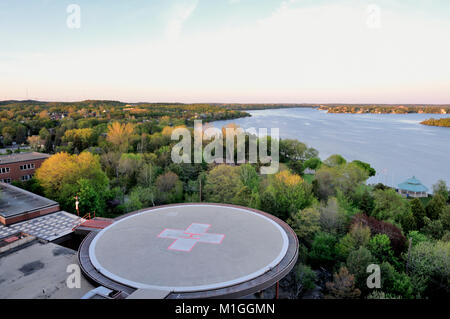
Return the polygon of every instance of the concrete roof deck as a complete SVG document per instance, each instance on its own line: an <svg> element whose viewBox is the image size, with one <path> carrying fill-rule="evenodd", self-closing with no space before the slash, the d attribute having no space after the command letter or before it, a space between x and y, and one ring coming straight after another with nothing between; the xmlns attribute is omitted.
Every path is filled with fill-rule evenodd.
<svg viewBox="0 0 450 319"><path fill-rule="evenodd" d="M1 193L0 202L0 215L6 218L22 214L27 212L41 209L54 206L60 205L56 202L41 196L32 193L17 187L4 183L0 183L0 189Z"/></svg>
<svg viewBox="0 0 450 319"><path fill-rule="evenodd" d="M50 243L44 244L35 241L16 251L0 255L1 272L0 273L0 299L79 299L94 287L80 274L80 288L69 288L66 283L67 278L72 274L68 270L69 265L77 266L77 260L76 251Z"/></svg>

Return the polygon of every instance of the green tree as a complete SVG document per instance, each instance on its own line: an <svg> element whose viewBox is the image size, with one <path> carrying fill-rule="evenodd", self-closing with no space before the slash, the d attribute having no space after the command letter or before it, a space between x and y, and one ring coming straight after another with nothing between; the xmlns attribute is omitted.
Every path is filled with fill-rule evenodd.
<svg viewBox="0 0 450 319"><path fill-rule="evenodd" d="M341 155L335 154L327 158L324 162L324 164L330 167L334 167L342 165L347 163L347 161Z"/></svg>
<svg viewBox="0 0 450 319"><path fill-rule="evenodd" d="M368 275L367 270L367 266L374 263L376 259L372 255L370 251L366 247L362 246L356 250L352 251L347 257L346 264L350 273L354 274L355 278L355 283L357 287L364 291L367 290L367 286L366 281Z"/></svg>
<svg viewBox="0 0 450 319"><path fill-rule="evenodd" d="M392 262L394 257L394 253L391 247L390 240L388 236L384 234L377 234L371 238L367 246L374 258L380 263L385 261Z"/></svg>
<svg viewBox="0 0 450 319"><path fill-rule="evenodd" d="M337 241L336 237L330 234L324 232L320 232L316 234L312 243L309 255L312 264L318 266L323 266L328 267L334 264L336 255L335 246Z"/></svg>
<svg viewBox="0 0 450 319"><path fill-rule="evenodd" d="M342 260L346 260L348 256L351 252L360 248L361 247L366 247L369 242L371 237L371 233L370 228L359 223L356 223L352 225L350 232L340 239L336 246L336 250L337 254Z"/></svg>
<svg viewBox="0 0 450 319"><path fill-rule="evenodd" d="M426 212L424 207L420 199L416 198L414 198L411 202L411 207L412 213L415 219L417 229L421 229L424 225L424 217L426 216Z"/></svg>
<svg viewBox="0 0 450 319"><path fill-rule="evenodd" d="M431 219L431 220L438 219L439 217L446 205L446 201L442 195L438 193L434 195L432 199L427 203L426 209L427 217Z"/></svg>
<svg viewBox="0 0 450 319"><path fill-rule="evenodd" d="M300 239L306 241L310 241L317 232L320 231L320 226L319 222L320 218L320 213L314 208L305 208L307 209L300 210L296 213L291 215L287 222L293 229L299 238Z"/></svg>
<svg viewBox="0 0 450 319"><path fill-rule="evenodd" d="M285 170L268 177L267 185L264 190L261 197L261 206L267 211L284 220L287 220L291 214L295 213L311 205L313 201L310 185L303 180L299 175L293 174L286 170Z"/></svg>
<svg viewBox="0 0 450 319"><path fill-rule="evenodd" d="M423 242L413 247L410 254L409 267L412 276L421 276L425 278L426 282L426 289L425 293L429 296L437 296L448 295L450 288L450 242L436 241L438 242Z"/></svg>
<svg viewBox="0 0 450 319"><path fill-rule="evenodd" d="M204 194L206 201L210 202L221 203L235 203L237 195L244 185L242 183L238 167L225 165L218 165L210 171L207 175L206 180L206 184L204 188Z"/></svg>
<svg viewBox="0 0 450 319"><path fill-rule="evenodd" d="M435 184L433 186L433 194L436 195L438 194L442 196L446 202L449 196L449 190L445 182L446 181L440 180Z"/></svg>
<svg viewBox="0 0 450 319"><path fill-rule="evenodd" d="M298 264L296 271L296 278L297 280L304 290L311 290L315 288L315 282L317 278L317 277L316 273L312 270L310 266L303 264Z"/></svg>
<svg viewBox="0 0 450 319"><path fill-rule="evenodd" d="M369 177L371 176L375 176L376 174L376 170L370 166L370 164L357 160L355 160L351 162L357 165L362 168L368 172Z"/></svg>

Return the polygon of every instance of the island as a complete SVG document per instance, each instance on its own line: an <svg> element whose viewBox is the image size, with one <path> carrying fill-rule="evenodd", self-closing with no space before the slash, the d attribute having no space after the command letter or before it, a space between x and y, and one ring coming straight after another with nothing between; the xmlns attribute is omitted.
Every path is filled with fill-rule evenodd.
<svg viewBox="0 0 450 319"><path fill-rule="evenodd" d="M444 118L436 119L432 118L421 122L420 124L431 126L448 127L450 127L450 118Z"/></svg>

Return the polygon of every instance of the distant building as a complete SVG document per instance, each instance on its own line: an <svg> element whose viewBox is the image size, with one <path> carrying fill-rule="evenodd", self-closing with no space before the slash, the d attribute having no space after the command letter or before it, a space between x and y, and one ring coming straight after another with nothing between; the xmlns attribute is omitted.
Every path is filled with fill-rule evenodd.
<svg viewBox="0 0 450 319"><path fill-rule="evenodd" d="M400 184L398 184L398 193L405 197L419 198L428 196L428 188L421 183L414 175L413 177Z"/></svg>
<svg viewBox="0 0 450 319"><path fill-rule="evenodd" d="M33 152L28 152L26 153L22 153L0 156L0 182L9 183L13 181L26 181L32 178L34 174L36 169L40 167L41 165L50 155L41 153Z"/></svg>

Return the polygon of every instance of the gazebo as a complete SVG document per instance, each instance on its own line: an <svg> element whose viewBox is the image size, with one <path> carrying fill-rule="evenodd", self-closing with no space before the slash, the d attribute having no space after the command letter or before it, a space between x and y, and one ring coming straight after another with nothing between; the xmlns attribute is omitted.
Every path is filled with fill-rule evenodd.
<svg viewBox="0 0 450 319"><path fill-rule="evenodd" d="M429 196L427 195L428 188L421 183L414 175L413 177L406 180L405 182L398 184L398 193L402 195L404 197L409 197L416 198L425 197Z"/></svg>

